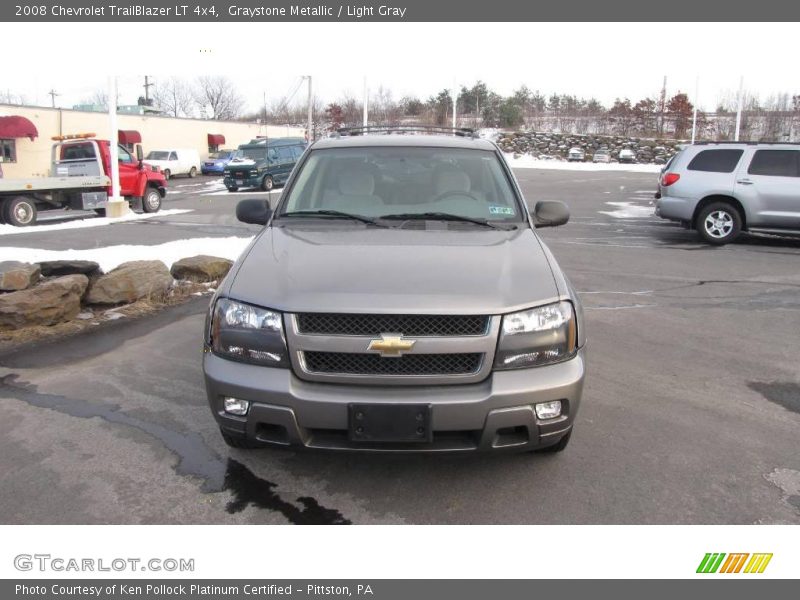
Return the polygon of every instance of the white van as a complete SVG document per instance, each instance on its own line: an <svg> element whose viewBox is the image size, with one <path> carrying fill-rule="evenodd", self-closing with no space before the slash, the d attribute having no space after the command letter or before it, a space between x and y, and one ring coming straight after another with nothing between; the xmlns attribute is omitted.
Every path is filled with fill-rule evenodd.
<svg viewBox="0 0 800 600"><path fill-rule="evenodd" d="M176 175L186 175L190 177L195 177L200 170L201 166L198 152L194 149L169 149L165 150L151 150L146 156L143 162L148 165L159 168L167 180Z"/></svg>

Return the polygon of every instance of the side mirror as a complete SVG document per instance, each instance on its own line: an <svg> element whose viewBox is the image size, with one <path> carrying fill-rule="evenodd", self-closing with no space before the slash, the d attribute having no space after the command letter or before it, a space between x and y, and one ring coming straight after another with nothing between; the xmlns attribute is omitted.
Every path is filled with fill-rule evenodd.
<svg viewBox="0 0 800 600"><path fill-rule="evenodd" d="M260 225L265 225L269 220L272 213L267 200L250 199L240 201L236 207L236 215L238 220L245 223Z"/></svg>
<svg viewBox="0 0 800 600"><path fill-rule="evenodd" d="M566 224L569 221L570 213L567 205L559 201L540 201L535 204L533 214L536 228L549 227L554 227Z"/></svg>
<svg viewBox="0 0 800 600"><path fill-rule="evenodd" d="M135 152L137 160L140 162L143 160L143 153L142 146L138 144L135 147Z"/></svg>

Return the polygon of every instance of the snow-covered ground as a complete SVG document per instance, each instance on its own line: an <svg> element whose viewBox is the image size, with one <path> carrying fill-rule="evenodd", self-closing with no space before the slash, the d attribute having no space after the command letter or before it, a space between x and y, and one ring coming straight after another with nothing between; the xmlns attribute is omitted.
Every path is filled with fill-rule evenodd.
<svg viewBox="0 0 800 600"><path fill-rule="evenodd" d="M145 213L139 214L131 212L127 216L116 218L96 217L89 217L85 219L72 220L64 222L51 224L42 224L31 227L18 227L6 224L0 226L0 236L28 233L41 233L62 230L87 228L104 226L117 223L150 219L156 217L161 217L182 214L194 211L191 209L170 209L166 210L162 210L156 213Z"/></svg>
<svg viewBox="0 0 800 600"><path fill-rule="evenodd" d="M13 260L30 263L53 260L90 260L98 263L103 270L107 272L124 262L138 260L161 260L169 267L179 259L203 254L236 260L253 237L236 237L214 238L205 237L179 240L156 245L120 245L80 250L47 250L35 248L7 247L2 248L4 260Z"/></svg>
<svg viewBox="0 0 800 600"><path fill-rule="evenodd" d="M556 170L591 171L620 171L650 173L659 173L663 165L649 164L598 163L580 162L571 162L555 160L541 160L529 155L523 155L515 159L513 153L505 153L506 160L512 168L526 168Z"/></svg>

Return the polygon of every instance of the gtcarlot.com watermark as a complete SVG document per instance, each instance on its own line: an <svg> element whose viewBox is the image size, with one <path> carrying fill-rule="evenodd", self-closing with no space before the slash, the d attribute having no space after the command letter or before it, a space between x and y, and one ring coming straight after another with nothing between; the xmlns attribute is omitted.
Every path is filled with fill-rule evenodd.
<svg viewBox="0 0 800 600"><path fill-rule="evenodd" d="M133 557L117 558L60 557L47 554L20 554L14 557L14 566L17 571L57 572L193 572L195 568L195 560L183 558L137 558Z"/></svg>

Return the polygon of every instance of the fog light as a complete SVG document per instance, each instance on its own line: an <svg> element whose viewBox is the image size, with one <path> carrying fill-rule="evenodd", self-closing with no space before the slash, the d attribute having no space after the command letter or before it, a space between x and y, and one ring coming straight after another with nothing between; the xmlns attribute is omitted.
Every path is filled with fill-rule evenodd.
<svg viewBox="0 0 800 600"><path fill-rule="evenodd" d="M561 415L562 405L560 400L535 404L535 411L538 418L543 420L546 419L551 419Z"/></svg>
<svg viewBox="0 0 800 600"><path fill-rule="evenodd" d="M226 413L241 416L246 415L249 409L249 401L235 398L225 397L224 399L224 409Z"/></svg>

